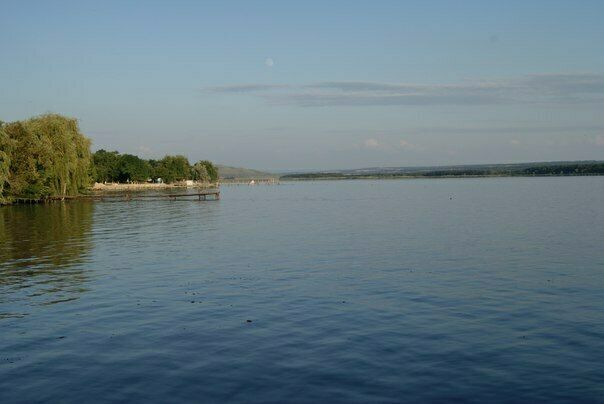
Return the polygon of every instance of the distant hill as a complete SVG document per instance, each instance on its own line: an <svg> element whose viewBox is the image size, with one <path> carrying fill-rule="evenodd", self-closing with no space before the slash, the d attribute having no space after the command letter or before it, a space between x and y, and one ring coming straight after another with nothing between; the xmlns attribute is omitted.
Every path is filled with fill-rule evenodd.
<svg viewBox="0 0 604 404"><path fill-rule="evenodd" d="M591 175L604 175L604 161L559 161L557 162L540 162L505 164L460 165L454 166L410 167L378 167L358 169L338 170L300 173L292 173L281 176L282 180L342 179L403 178L426 177L430 178L449 177L495 176L556 176Z"/></svg>
<svg viewBox="0 0 604 404"><path fill-rule="evenodd" d="M278 175L252 169L243 168L226 166L222 165L217 165L220 180L240 180L263 179L278 179Z"/></svg>

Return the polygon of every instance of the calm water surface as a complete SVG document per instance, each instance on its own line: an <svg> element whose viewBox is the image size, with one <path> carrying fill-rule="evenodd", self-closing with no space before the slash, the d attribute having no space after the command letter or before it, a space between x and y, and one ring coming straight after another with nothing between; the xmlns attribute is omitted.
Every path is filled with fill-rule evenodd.
<svg viewBox="0 0 604 404"><path fill-rule="evenodd" d="M604 177L322 182L296 183L273 186L224 186L220 202L169 201L87 202L0 208L0 402L190 401L301 402L382 402L454 400L469 401L604 401Z"/></svg>

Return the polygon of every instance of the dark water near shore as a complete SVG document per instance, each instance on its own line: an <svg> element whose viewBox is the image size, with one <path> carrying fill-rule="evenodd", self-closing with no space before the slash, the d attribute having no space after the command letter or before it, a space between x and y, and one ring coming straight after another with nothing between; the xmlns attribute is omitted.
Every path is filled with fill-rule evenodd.
<svg viewBox="0 0 604 404"><path fill-rule="evenodd" d="M172 201L88 202L0 208L0 402L190 401L205 402L229 401L264 402L337 401L384 402L443 400L484 401L604 401L604 177L518 178L293 183L278 186L222 187L222 200L215 202Z"/></svg>

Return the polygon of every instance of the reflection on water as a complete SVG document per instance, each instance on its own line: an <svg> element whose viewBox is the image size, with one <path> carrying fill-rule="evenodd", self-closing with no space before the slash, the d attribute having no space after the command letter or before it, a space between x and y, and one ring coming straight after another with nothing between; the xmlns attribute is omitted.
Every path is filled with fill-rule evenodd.
<svg viewBox="0 0 604 404"><path fill-rule="evenodd" d="M42 205L28 205L4 207L0 208L0 303L13 302L25 299L32 305L47 304L77 299L79 294L85 290L86 274L82 266L91 250L92 244L90 237L94 204L78 202ZM6 312L3 308L0 312L0 318L19 314Z"/></svg>

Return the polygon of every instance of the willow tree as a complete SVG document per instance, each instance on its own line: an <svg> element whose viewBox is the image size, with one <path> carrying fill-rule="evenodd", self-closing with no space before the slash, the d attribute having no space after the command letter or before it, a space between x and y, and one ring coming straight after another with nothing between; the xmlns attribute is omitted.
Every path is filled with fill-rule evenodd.
<svg viewBox="0 0 604 404"><path fill-rule="evenodd" d="M46 197L76 195L88 187L91 181L90 174L91 165L90 142L80 131L76 120L53 114L47 114L24 121L14 122L4 126L4 131L10 142L12 147L9 158L8 186L4 189L8 196L35 199L42 199Z"/></svg>
<svg viewBox="0 0 604 404"><path fill-rule="evenodd" d="M198 162L197 161L196 165L201 165L205 166L210 182L215 182L217 181L219 177L217 168L215 167L213 163L207 160L202 160Z"/></svg>
<svg viewBox="0 0 604 404"><path fill-rule="evenodd" d="M202 182L210 182L210 178L206 165L201 162L196 162L191 169L192 178L197 181Z"/></svg>
<svg viewBox="0 0 604 404"><path fill-rule="evenodd" d="M17 197L38 199L43 195L47 194L42 176L43 172L39 169L38 160L40 149L39 139L33 137L26 127L25 122L17 121L8 124L3 128L12 147L9 153L9 160L10 160L7 185L5 188L5 193L8 198Z"/></svg>
<svg viewBox="0 0 604 404"><path fill-rule="evenodd" d="M8 198L5 194L5 189L8 184L9 175L10 169L10 159L12 152L12 143L4 129L4 123L0 120L0 203L6 202Z"/></svg>

